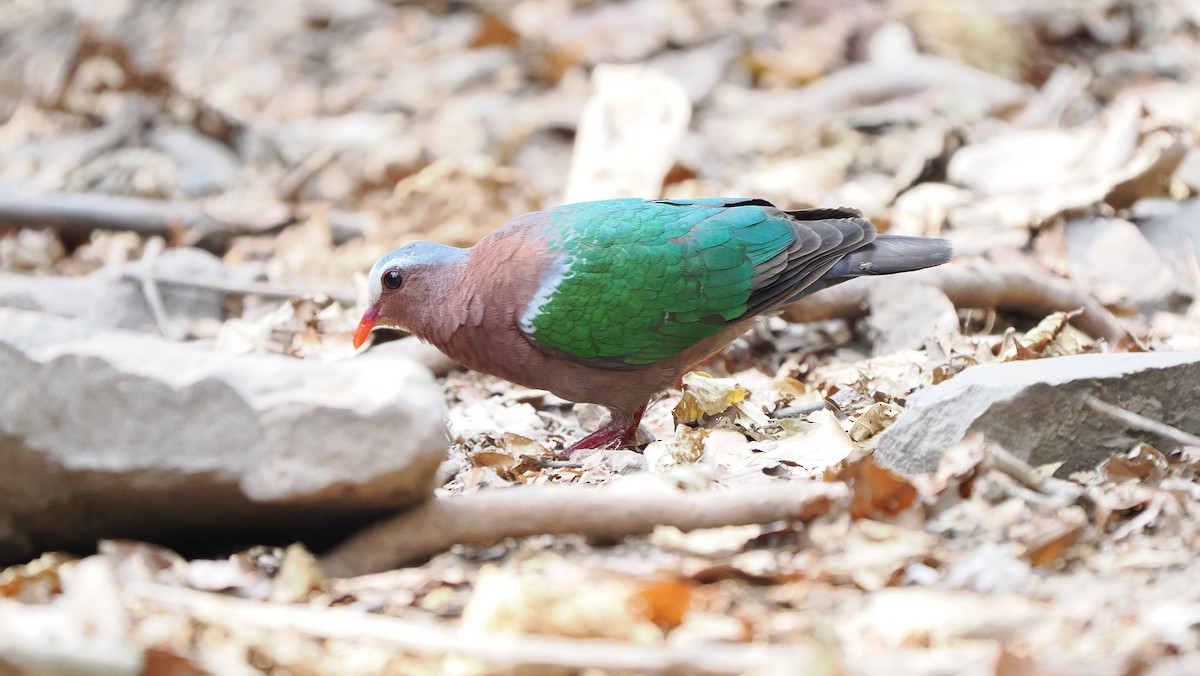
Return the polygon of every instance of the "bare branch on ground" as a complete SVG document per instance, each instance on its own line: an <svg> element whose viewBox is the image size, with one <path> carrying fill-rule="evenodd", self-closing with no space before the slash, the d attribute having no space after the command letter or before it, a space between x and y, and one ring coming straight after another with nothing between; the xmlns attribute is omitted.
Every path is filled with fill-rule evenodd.
<svg viewBox="0 0 1200 676"><path fill-rule="evenodd" d="M579 639L535 635L519 636L484 634L350 609L264 603L153 583L136 583L126 588L126 593L140 601L182 608L200 622L236 630L249 628L324 639L361 640L387 644L410 654L435 657L449 655L474 658L515 667L549 667L647 673L686 673L727 674L765 671L809 672L823 665L823 656L810 649L795 646L718 643L649 645L604 639Z"/></svg>
<svg viewBox="0 0 1200 676"><path fill-rule="evenodd" d="M154 271L153 276L155 283L212 290L231 295L253 295L282 300L323 295L338 303L352 307L357 302L354 293L348 289L331 289L285 286L263 282L232 282L224 280L192 276L182 276L160 271ZM126 277L140 281L142 277L129 272Z"/></svg>
<svg viewBox="0 0 1200 676"><path fill-rule="evenodd" d="M0 193L0 226L27 228L49 228L65 234L85 235L97 230L131 231L147 237L156 235L172 240L183 234L186 242L212 250L224 248L232 237L240 235L269 234L295 221L294 213L268 223L259 215L247 215L244 223L216 218L197 203L109 195L76 193L55 193L36 195L21 195ZM334 243L340 243L362 234L351 214L340 214L331 225Z"/></svg>
<svg viewBox="0 0 1200 676"><path fill-rule="evenodd" d="M508 538L547 534L572 534L616 540L628 536L651 532L658 525L669 525L685 530L790 520L809 521L827 512L838 502L848 498L848 490L843 484L815 482L782 482L758 486L714 491L632 493L614 489L582 489L576 486L533 486L481 492L435 499L365 529L337 547L321 563L332 575L347 576L387 570L447 549L454 544L491 544Z"/></svg>
<svg viewBox="0 0 1200 676"><path fill-rule="evenodd" d="M1193 446L1200 447L1200 437L1179 429L1167 424L1124 409L1089 395L1085 397L1085 403L1094 410L1108 416L1136 429L1150 433L1184 446Z"/></svg>

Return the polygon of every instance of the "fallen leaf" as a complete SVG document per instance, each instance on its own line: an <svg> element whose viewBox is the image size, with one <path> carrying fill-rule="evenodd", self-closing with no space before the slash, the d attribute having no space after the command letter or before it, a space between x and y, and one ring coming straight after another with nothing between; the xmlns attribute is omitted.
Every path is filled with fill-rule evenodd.
<svg viewBox="0 0 1200 676"><path fill-rule="evenodd" d="M1020 342L1024 347L1032 351L1040 353L1046 349L1068 325L1070 319L1081 314L1081 309L1071 312L1055 312L1041 320L1038 325L1029 331Z"/></svg>
<svg viewBox="0 0 1200 676"><path fill-rule="evenodd" d="M320 587L327 577L314 556L302 543L292 543L284 552L278 572L272 582L270 600L279 603L295 603L303 600Z"/></svg>
<svg viewBox="0 0 1200 676"><path fill-rule="evenodd" d="M862 442L878 434L888 427L899 415L902 410L899 406L892 402L877 402L859 415L855 420L849 432L849 438L856 442Z"/></svg>
<svg viewBox="0 0 1200 676"><path fill-rule="evenodd" d="M28 563L9 567L0 572L0 597L14 599L23 603L46 603L62 592L62 581L60 577L60 570L63 566L75 561L75 557L59 552L48 552Z"/></svg>
<svg viewBox="0 0 1200 676"><path fill-rule="evenodd" d="M1154 485L1161 481L1168 468L1167 460L1158 450L1146 443L1139 443L1126 454L1113 454L1101 464L1099 469L1103 476L1109 480L1117 483L1133 481Z"/></svg>
<svg viewBox="0 0 1200 676"><path fill-rule="evenodd" d="M686 532L672 526L657 526L650 537L651 543L661 547L700 556L711 556L737 553L750 541L763 534L762 525L750 524L749 525L699 529Z"/></svg>
<svg viewBox="0 0 1200 676"><path fill-rule="evenodd" d="M677 423L683 423L699 421L705 417L716 415L746 399L750 395L749 391L743 388L732 378L716 378L702 371L691 371L682 377L683 395L673 411Z"/></svg>
<svg viewBox="0 0 1200 676"><path fill-rule="evenodd" d="M650 582L634 593L630 599L635 611L665 630L669 630L681 625L692 604L694 595L692 584L680 579L669 579Z"/></svg>
<svg viewBox="0 0 1200 676"><path fill-rule="evenodd" d="M809 431L773 441L758 442L756 446L763 449L762 453L751 459L751 466L762 466L768 463L777 462L808 471L813 478L820 476L822 471L854 454L859 448L846 433L832 412L823 409L814 413L809 418L815 426Z"/></svg>
<svg viewBox="0 0 1200 676"><path fill-rule="evenodd" d="M506 473L511 471L519 462L518 458L503 452L493 451L477 451L469 455L469 459L473 467L486 467L495 469L500 473Z"/></svg>
<svg viewBox="0 0 1200 676"><path fill-rule="evenodd" d="M682 424L677 426L675 433L670 439L654 442L647 446L643 453L651 470L660 471L679 465L690 465L699 462L704 455L705 441L709 431L701 428L693 428Z"/></svg>
<svg viewBox="0 0 1200 676"><path fill-rule="evenodd" d="M889 517L896 514L912 505L916 499L917 492L914 486L903 477L877 465L869 455L848 466L834 476L843 480L851 486L853 495L850 512L853 519Z"/></svg>

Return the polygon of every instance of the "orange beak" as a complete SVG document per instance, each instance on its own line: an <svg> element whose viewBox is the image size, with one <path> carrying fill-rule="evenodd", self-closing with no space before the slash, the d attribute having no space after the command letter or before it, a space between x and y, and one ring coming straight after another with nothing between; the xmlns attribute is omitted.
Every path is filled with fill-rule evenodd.
<svg viewBox="0 0 1200 676"><path fill-rule="evenodd" d="M380 309L378 303L368 308L365 312L354 334L353 341L355 349L360 348L376 325L378 320Z"/></svg>

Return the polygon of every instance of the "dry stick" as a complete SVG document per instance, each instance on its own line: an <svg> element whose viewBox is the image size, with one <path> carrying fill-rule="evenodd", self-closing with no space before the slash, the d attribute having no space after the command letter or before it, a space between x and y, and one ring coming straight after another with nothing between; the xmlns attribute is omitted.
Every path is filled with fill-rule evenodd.
<svg viewBox="0 0 1200 676"><path fill-rule="evenodd" d="M157 270L154 274L154 279L157 283L213 290L231 295L258 295L266 298L285 299L324 295L336 302L346 305L354 305L356 301L354 293L348 290L337 290L282 286L259 282L230 282L223 280L191 276L179 276ZM134 279L141 279L130 273L127 277Z"/></svg>
<svg viewBox="0 0 1200 676"><path fill-rule="evenodd" d="M145 245L141 261L137 267L134 276L140 281L141 289L161 335L169 340L179 340L183 337L174 330L167 317L163 301L154 276L155 261L166 245L162 237L154 236L149 239Z"/></svg>
<svg viewBox="0 0 1200 676"><path fill-rule="evenodd" d="M1094 410L1117 420L1131 427L1162 437L1180 445L1200 447L1200 436L1196 436L1167 424L1138 414L1101 400L1088 394L1083 401Z"/></svg>
<svg viewBox="0 0 1200 676"><path fill-rule="evenodd" d="M0 194L0 224L28 227L43 227L74 234L87 234L95 230L120 230L133 231L143 235L169 236L178 229L196 229L204 232L230 228L194 204L118 196L75 193L60 193L28 196Z"/></svg>
<svg viewBox="0 0 1200 676"><path fill-rule="evenodd" d="M454 544L491 544L507 538L546 534L576 534L615 540L626 536L647 533L659 525L670 525L685 530L790 520L808 521L826 513L836 502L848 499L848 489L840 483L782 482L773 484L724 490L662 493L628 493L615 489L586 489L573 486L531 486L437 498L365 529L326 555L321 564L331 575L348 576L383 571L445 550Z"/></svg>
<svg viewBox="0 0 1200 676"><path fill-rule="evenodd" d="M293 221L290 216L275 223L246 222L242 223L222 220L211 215L198 204L120 196L79 193L64 193L33 195L19 195L0 193L0 226L13 226L27 228L48 228L68 234L87 234L96 230L132 231L145 236L157 235L169 238L180 232L188 232L199 242L222 240L241 234L261 234L271 232ZM333 229L334 243L340 243L363 233L347 219L340 219Z"/></svg>
<svg viewBox="0 0 1200 676"><path fill-rule="evenodd" d="M278 194L286 198L291 199L309 179L338 157L338 151L328 146L322 146L310 154L290 171L278 184Z"/></svg>
<svg viewBox="0 0 1200 676"><path fill-rule="evenodd" d="M1104 338L1112 344L1126 336L1126 331L1115 317L1094 297L1066 280L1031 270L1016 268L1005 268L978 260L964 264L955 264L906 273L907 279L939 288L957 308L999 308L1043 315L1058 311L1082 310L1082 314L1071 321L1089 335ZM823 291L791 305L784 311L784 317L794 322L807 322L833 318L856 318L866 314L869 289L874 284L888 282L881 278L859 278Z"/></svg>
<svg viewBox="0 0 1200 676"><path fill-rule="evenodd" d="M371 641L389 645L409 654L436 657L452 655L480 659L494 665L501 664L516 667L544 666L578 670L590 668L621 672L730 674L762 671L807 673L821 666L823 656L810 649L794 646L752 645L723 643L646 645L608 639L577 639L548 636L513 636L474 632L342 608L272 604L150 583L134 583L123 591L140 602L177 607L203 623L236 630L248 628L333 640Z"/></svg>

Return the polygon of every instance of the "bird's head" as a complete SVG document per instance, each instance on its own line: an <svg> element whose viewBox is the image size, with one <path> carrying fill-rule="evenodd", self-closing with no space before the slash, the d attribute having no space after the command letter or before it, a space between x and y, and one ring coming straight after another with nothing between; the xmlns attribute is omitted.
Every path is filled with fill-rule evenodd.
<svg viewBox="0 0 1200 676"><path fill-rule="evenodd" d="M368 306L354 334L354 345L356 349L362 345L375 327L380 326L410 330L409 321L415 308L424 309L425 305L434 300L435 292L444 290L451 281L449 270L465 260L466 250L429 242L417 242L393 250L382 256L373 266L368 276Z"/></svg>

